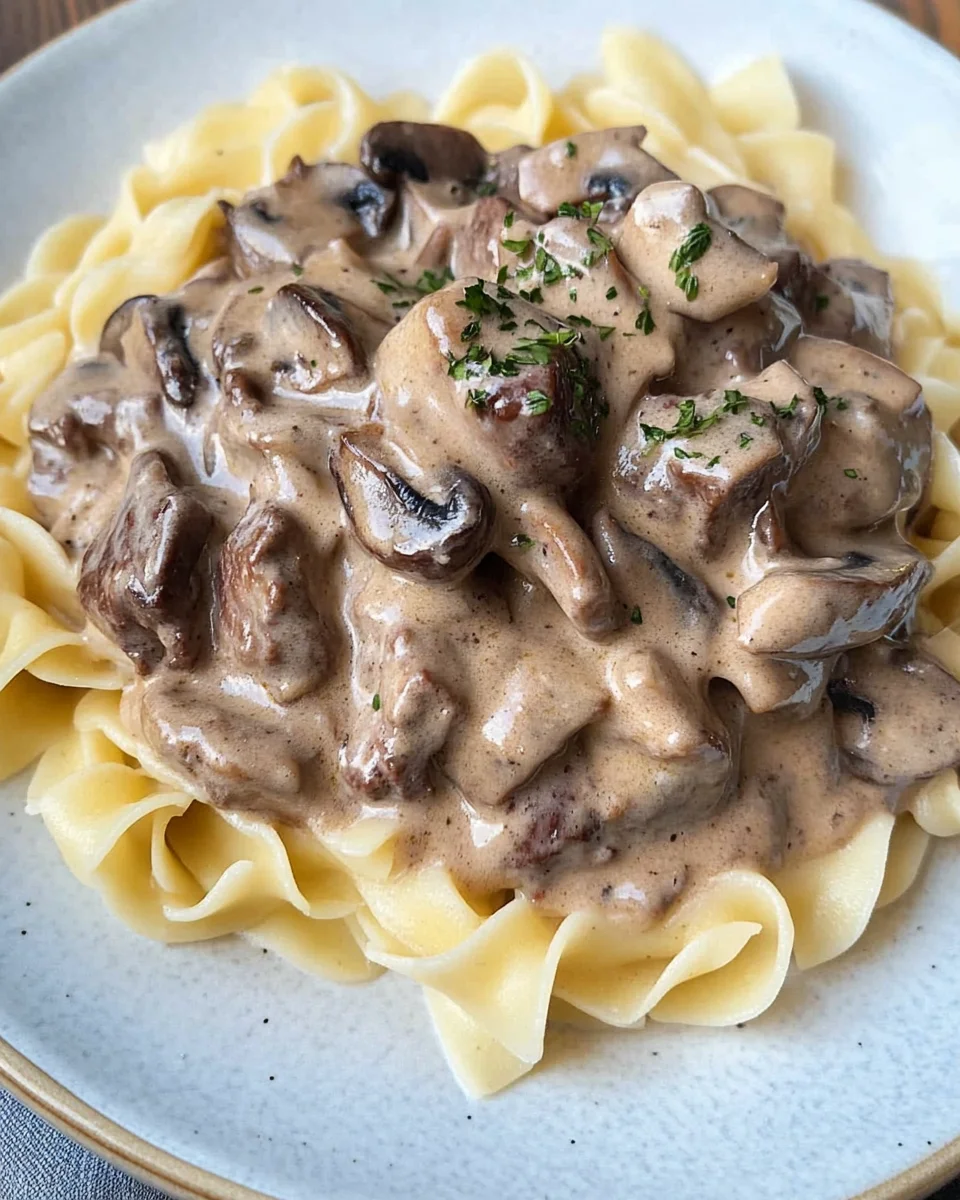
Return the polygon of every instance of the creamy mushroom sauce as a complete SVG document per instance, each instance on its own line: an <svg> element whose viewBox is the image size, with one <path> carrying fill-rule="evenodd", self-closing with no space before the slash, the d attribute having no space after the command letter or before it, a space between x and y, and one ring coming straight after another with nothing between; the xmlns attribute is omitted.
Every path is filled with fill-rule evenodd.
<svg viewBox="0 0 960 1200"><path fill-rule="evenodd" d="M98 356L72 364L32 411L32 494L46 524L80 564L79 594L89 618L131 657L137 677L124 693L123 719L195 791L214 804L325 830L383 810L399 817L401 863L446 863L469 892L520 888L552 913L599 906L650 921L686 889L732 865L770 869L844 844L871 811L897 808L910 784L960 760L959 685L912 645L912 613L930 568L903 538L924 497L931 430L918 385L889 362L892 301L886 274L850 259L817 265L783 233L783 208L770 196L732 184L703 195L642 151L642 128L590 132L544 147L487 155L469 134L437 126L387 123L366 134L361 167L294 162L287 177L226 210L223 255L171 297L135 297L108 319Z"/></svg>

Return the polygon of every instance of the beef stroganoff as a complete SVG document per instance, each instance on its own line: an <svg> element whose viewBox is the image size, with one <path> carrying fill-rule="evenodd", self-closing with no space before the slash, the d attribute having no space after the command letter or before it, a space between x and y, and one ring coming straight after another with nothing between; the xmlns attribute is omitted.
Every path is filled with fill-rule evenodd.
<svg viewBox="0 0 960 1200"><path fill-rule="evenodd" d="M708 91L668 49L644 35L612 30L603 39L604 70L552 95L526 61L502 52L468 63L432 113L413 95L375 103L339 74L293 69L276 74L247 104L218 107L147 152L108 223L72 218L40 239L23 281L0 299L3 494L7 771L41 757L29 793L72 870L138 931L173 942L243 931L307 969L354 981L387 967L419 980L456 1077L476 1094L502 1088L540 1060L549 1006L617 1025L744 1022L773 1002L792 957L804 968L842 953L917 874L929 837L960 833L960 660L954 635L960 458L948 434L960 411L960 349L919 269L882 259L832 194L832 144L799 126L795 97L778 61L764 60Z"/></svg>

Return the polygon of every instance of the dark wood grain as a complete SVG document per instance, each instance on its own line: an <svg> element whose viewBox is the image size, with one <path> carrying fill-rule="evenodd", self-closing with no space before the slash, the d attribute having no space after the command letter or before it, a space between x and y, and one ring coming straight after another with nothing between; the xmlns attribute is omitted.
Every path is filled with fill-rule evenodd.
<svg viewBox="0 0 960 1200"><path fill-rule="evenodd" d="M0 73L42 45L79 24L125 0L0 0ZM960 55L960 0L876 0L884 7L900 15L924 32ZM960 1184L953 1184L941 1192L932 1200L960 1200Z"/></svg>
<svg viewBox="0 0 960 1200"><path fill-rule="evenodd" d="M33 50L63 32L124 0L0 0L0 71L4 70ZM877 0L886 8L899 14L923 31L960 55L960 0Z"/></svg>

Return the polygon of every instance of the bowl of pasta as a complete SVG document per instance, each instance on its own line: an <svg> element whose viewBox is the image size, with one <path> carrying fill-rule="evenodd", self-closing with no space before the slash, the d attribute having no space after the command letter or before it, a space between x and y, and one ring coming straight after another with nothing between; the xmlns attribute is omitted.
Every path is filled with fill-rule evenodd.
<svg viewBox="0 0 960 1200"><path fill-rule="evenodd" d="M0 1081L85 1143L180 1196L218 1197L573 1195L915 1197L960 1170L956 1020L960 726L960 321L959 225L960 64L907 27L860 0L608 5L600 20L565 0L545 15L494 0L481 11L371 0L341 9L292 0L136 0L38 55L0 81L0 153L9 207L0 237L0 739L5 835L0 842Z"/></svg>

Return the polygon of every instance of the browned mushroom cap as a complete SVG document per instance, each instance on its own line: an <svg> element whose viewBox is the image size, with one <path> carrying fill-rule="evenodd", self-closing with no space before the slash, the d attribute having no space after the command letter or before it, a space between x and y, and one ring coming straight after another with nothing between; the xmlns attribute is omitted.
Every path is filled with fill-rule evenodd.
<svg viewBox="0 0 960 1200"><path fill-rule="evenodd" d="M804 324L808 333L817 337L840 340L886 358L890 356L894 300L889 273L860 260L837 258L811 269L803 298Z"/></svg>
<svg viewBox="0 0 960 1200"><path fill-rule="evenodd" d="M615 236L616 247L627 268L676 313L709 323L765 296L777 280L778 265L710 215L704 195L693 185L679 181L653 183L638 195Z"/></svg>
<svg viewBox="0 0 960 1200"><path fill-rule="evenodd" d="M296 157L287 175L271 186L249 194L238 207L222 203L229 231L231 258L242 275L265 270L273 266L302 262L312 250L321 250L337 238L356 236L377 237L383 232L392 213L395 199L393 192L370 178L361 169L342 163L319 163L309 167Z"/></svg>
<svg viewBox="0 0 960 1200"><path fill-rule="evenodd" d="M141 675L154 670L165 657L175 670L190 667L198 650L199 630L196 611L201 585L196 567L212 524L211 514L198 499L178 487L170 465L160 453L151 451L134 458L124 496L112 524L103 529L84 556L78 587L80 601L93 622L131 658Z"/></svg>
<svg viewBox="0 0 960 1200"><path fill-rule="evenodd" d="M336 383L358 376L366 367L364 351L346 316L344 303L330 291L301 282L283 285L267 304L263 322L263 336L272 360L273 372L279 384L303 393L317 393Z"/></svg>
<svg viewBox="0 0 960 1200"><path fill-rule="evenodd" d="M576 205L585 201L606 202L610 209L604 215L611 218L625 211L641 191L652 183L677 179L675 175L641 148L647 130L642 125L585 132L549 144L522 157L517 165L519 194L524 203L541 212L554 214L564 202Z"/></svg>
<svg viewBox="0 0 960 1200"><path fill-rule="evenodd" d="M327 638L312 594L316 587L313 547L297 520L277 503L253 502L223 545L215 579L217 645L252 674L276 702L289 704L318 687L328 666Z"/></svg>
<svg viewBox="0 0 960 1200"><path fill-rule="evenodd" d="M871 397L897 414L905 413L914 407L920 395L921 385L886 359L841 341L802 336L791 352L791 363L811 384L819 386L830 395L860 393Z"/></svg>
<svg viewBox="0 0 960 1200"><path fill-rule="evenodd" d="M180 408L187 408L193 405L200 380L200 369L189 348L185 324L186 317L183 306L174 301L154 297L139 304L134 311L139 317L145 336L154 356L164 396L170 404Z"/></svg>
<svg viewBox="0 0 960 1200"><path fill-rule="evenodd" d="M917 650L881 641L851 652L841 662L827 690L835 711L838 741L850 771L862 778L882 784L897 784L928 777L960 763L960 683L933 660Z"/></svg>
<svg viewBox="0 0 960 1200"><path fill-rule="evenodd" d="M360 149L360 161L372 177L380 183L391 185L401 176L422 183L441 179L458 181L468 185L476 185L485 174L488 160L487 153L473 135L466 131L439 124L397 121L389 121L373 125L363 137Z"/></svg>
<svg viewBox="0 0 960 1200"><path fill-rule="evenodd" d="M130 328L137 310L145 304L157 300L157 295L136 295L121 303L107 319L102 330L99 346L100 354L111 354L122 362L126 361L122 340Z"/></svg>
<svg viewBox="0 0 960 1200"><path fill-rule="evenodd" d="M797 245L784 232L785 208L774 196L739 184L724 184L713 188L706 194L714 203L724 224L746 242L778 264L777 288L796 303L811 264Z"/></svg>
<svg viewBox="0 0 960 1200"><path fill-rule="evenodd" d="M897 627L911 608L933 568L919 556L872 561L859 554L848 563L835 560L810 560L791 568L772 570L736 599L740 644L752 653L782 655L800 658L821 658L873 641Z"/></svg>
<svg viewBox="0 0 960 1200"><path fill-rule="evenodd" d="M470 571L489 548L493 522L493 504L485 487L465 472L451 468L440 485L446 490L439 501L426 497L383 461L386 448L374 431L343 434L330 459L330 468L335 478L343 505L357 538L368 552L388 567L430 581L451 581Z"/></svg>

